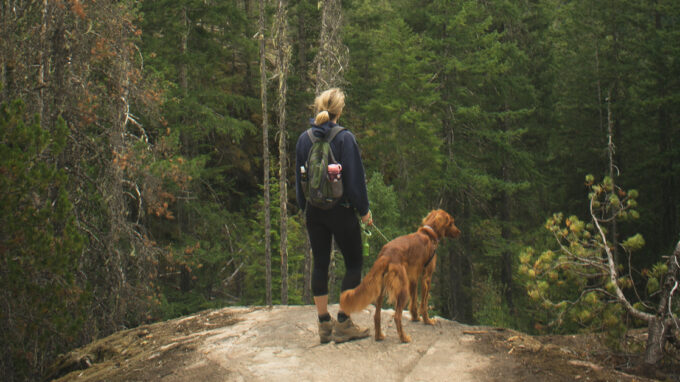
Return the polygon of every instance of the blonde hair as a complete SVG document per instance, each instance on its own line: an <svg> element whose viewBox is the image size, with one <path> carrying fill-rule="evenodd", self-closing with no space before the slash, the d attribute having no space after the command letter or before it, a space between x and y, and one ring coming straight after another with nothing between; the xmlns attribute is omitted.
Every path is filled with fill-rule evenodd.
<svg viewBox="0 0 680 382"><path fill-rule="evenodd" d="M314 125L320 125L333 119L340 115L345 105L345 94L338 88L332 88L325 91L316 97L314 104L315 108L317 114L314 121Z"/></svg>

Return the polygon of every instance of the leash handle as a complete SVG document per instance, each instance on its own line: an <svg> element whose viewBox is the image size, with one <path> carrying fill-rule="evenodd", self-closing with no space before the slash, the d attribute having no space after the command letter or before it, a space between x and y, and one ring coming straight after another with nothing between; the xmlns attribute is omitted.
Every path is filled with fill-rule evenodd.
<svg viewBox="0 0 680 382"><path fill-rule="evenodd" d="M368 228L367 224L360 221L360 226L363 234L364 234L369 237L372 235L372 234Z"/></svg>

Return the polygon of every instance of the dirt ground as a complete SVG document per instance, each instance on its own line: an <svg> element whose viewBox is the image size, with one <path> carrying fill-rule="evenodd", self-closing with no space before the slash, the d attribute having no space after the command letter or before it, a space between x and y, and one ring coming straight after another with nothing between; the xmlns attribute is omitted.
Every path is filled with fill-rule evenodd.
<svg viewBox="0 0 680 382"><path fill-rule="evenodd" d="M379 343L370 338L341 344L319 344L314 307L308 306L277 306L270 310L262 307L234 308L206 311L190 316L119 332L65 355L55 364L46 380L71 381L249 381L253 380L302 381L324 381L372 379L390 381L630 381L669 380L680 380L671 370L643 370L639 368L641 359L624 351L614 352L605 346L600 335L530 336L513 330L465 325L439 318L434 327L409 320L406 312L405 331L413 337L410 344L400 344L392 318L393 310L383 311L383 331L387 338ZM373 307L353 315L354 322L372 329ZM629 347L634 348L644 341L643 332L631 333Z"/></svg>

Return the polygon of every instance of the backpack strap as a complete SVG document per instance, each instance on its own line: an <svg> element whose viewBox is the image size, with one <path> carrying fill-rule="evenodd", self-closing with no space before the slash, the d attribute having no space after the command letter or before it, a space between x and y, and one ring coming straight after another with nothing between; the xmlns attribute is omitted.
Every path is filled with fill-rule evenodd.
<svg viewBox="0 0 680 382"><path fill-rule="evenodd" d="M345 130L345 128L339 125L335 125L331 130L326 137L326 141L330 143L342 130ZM312 128L307 129L307 133L311 140L312 144L315 143L321 139L313 134L312 129Z"/></svg>
<svg viewBox="0 0 680 382"><path fill-rule="evenodd" d="M345 128L339 125L335 125L327 136L327 142L329 142L330 143L341 131L345 129Z"/></svg>
<svg viewBox="0 0 680 382"><path fill-rule="evenodd" d="M319 140L319 138L314 135L312 131L312 128L309 128L307 131L307 133L312 143L312 144Z"/></svg>

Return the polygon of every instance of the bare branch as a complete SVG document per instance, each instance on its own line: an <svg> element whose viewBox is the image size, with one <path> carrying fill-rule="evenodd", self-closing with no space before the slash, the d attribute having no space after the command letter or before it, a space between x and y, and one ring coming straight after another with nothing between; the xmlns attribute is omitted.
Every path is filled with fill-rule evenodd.
<svg viewBox="0 0 680 382"><path fill-rule="evenodd" d="M673 314L672 309L672 298L674 294L678 287L678 281L676 281L669 295L668 304L668 312L675 324L676 328L679 328L677 317Z"/></svg>
<svg viewBox="0 0 680 382"><path fill-rule="evenodd" d="M648 322L654 319L654 315L638 310L632 306L623 293L617 281L618 276L612 252L607 243L606 237L603 230L598 221L593 210L593 201L591 198L590 205L590 212L598 232L603 242L603 249L605 250L608 266L608 271L610 280L612 283L615 290L617 301L622 304L629 314L638 319Z"/></svg>
<svg viewBox="0 0 680 382"><path fill-rule="evenodd" d="M222 282L223 286L228 286L236 275L237 275L240 270L245 263L243 262L242 262L230 276Z"/></svg>

